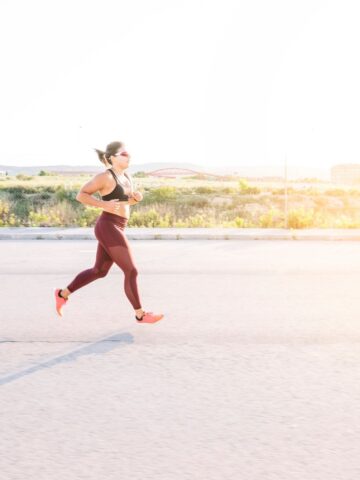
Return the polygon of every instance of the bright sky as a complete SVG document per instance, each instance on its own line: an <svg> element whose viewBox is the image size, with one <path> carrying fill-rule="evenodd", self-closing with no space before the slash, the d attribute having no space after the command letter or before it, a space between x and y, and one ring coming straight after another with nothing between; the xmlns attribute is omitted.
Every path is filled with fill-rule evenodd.
<svg viewBox="0 0 360 480"><path fill-rule="evenodd" d="M360 163L360 124L359 1L343 0L65 0L55 2L45 0L2 0L0 4L1 73L0 80L0 164L25 165L63 164L88 165L99 162L92 148L104 148L110 141L123 140L132 156L132 163L165 162L189 162L212 167L223 165L280 165L287 154L289 164L322 167L338 163Z"/></svg>

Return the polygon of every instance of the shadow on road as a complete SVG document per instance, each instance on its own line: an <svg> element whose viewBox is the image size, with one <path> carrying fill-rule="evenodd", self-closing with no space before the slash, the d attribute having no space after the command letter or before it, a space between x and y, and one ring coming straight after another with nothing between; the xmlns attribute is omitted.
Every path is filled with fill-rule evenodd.
<svg viewBox="0 0 360 480"><path fill-rule="evenodd" d="M11 373L4 375L0 378L0 386L14 381L43 369L50 368L63 363L76 361L80 357L86 355L95 355L104 354L114 349L134 342L134 338L132 334L125 332L123 333L118 333L94 342L57 356L30 366L21 369Z"/></svg>

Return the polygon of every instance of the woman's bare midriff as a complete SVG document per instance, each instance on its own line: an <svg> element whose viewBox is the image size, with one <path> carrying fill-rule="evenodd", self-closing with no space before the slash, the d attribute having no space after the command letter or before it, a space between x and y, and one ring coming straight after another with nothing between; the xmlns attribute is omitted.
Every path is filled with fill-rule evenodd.
<svg viewBox="0 0 360 480"><path fill-rule="evenodd" d="M130 217L130 205L121 205L120 203L120 207L117 213L114 214L116 215L127 218L128 220Z"/></svg>

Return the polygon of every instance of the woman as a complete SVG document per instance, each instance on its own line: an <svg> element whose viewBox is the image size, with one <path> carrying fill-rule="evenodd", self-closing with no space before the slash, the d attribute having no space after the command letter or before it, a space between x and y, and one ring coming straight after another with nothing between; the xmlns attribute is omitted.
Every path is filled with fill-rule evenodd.
<svg viewBox="0 0 360 480"><path fill-rule="evenodd" d="M103 210L96 222L94 232L98 241L95 266L83 271L77 275L71 283L64 289L55 289L56 310L62 317L62 307L67 303L69 295L77 290L95 280L106 276L114 262L122 269L125 275L124 289L127 297L134 308L136 321L140 323L155 323L163 318L162 314L156 315L151 312L146 312L142 309L137 286L137 276L138 272L135 266L130 247L124 233L130 214L130 206L142 200L142 194L138 191L134 192L130 176L125 171L129 165L130 157L121 142L112 142L107 146L106 151L96 150L100 160L108 168L103 172L98 174L81 188L76 198L81 203L102 208ZM99 200L92 196L95 192L99 192L103 199Z"/></svg>

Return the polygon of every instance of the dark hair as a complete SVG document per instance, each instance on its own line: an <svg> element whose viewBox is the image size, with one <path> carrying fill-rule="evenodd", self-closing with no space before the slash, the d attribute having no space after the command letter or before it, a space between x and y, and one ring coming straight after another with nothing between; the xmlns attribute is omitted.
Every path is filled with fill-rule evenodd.
<svg viewBox="0 0 360 480"><path fill-rule="evenodd" d="M123 142L116 141L107 145L106 150L105 152L101 150L97 149L93 149L97 152L99 159L105 166L112 165L112 162L110 158L111 155L115 155L119 149L123 146Z"/></svg>

